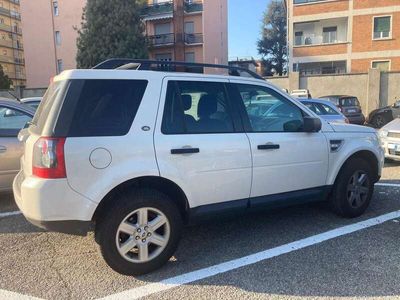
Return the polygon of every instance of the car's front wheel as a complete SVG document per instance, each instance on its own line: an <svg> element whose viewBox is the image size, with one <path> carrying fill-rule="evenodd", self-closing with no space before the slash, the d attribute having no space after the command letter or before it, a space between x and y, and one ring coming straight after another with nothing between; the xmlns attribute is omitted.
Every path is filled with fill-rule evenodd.
<svg viewBox="0 0 400 300"><path fill-rule="evenodd" d="M338 176L334 185L330 201L333 209L340 216L351 218L357 217L363 214L369 206L372 196L374 188L373 173L372 169L367 161L359 158L352 158L344 165Z"/></svg>
<svg viewBox="0 0 400 300"><path fill-rule="evenodd" d="M141 275L155 270L159 268L168 261L175 251L177 247L181 234L182 226L182 220L178 209L174 203L165 195L156 190L139 189L130 191L119 199L114 199L114 205L108 208L108 212L102 214L102 219L97 222L96 229L96 234L102 254L105 260L110 267L119 273L127 275Z"/></svg>

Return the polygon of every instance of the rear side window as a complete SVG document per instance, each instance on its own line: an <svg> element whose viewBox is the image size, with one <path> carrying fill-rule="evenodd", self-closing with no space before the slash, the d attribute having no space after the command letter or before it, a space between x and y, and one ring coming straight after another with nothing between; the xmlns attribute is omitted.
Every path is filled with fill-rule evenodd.
<svg viewBox="0 0 400 300"><path fill-rule="evenodd" d="M349 97L347 98L341 98L340 101L340 105L343 106L360 106L360 104L357 98L355 97Z"/></svg>
<svg viewBox="0 0 400 300"><path fill-rule="evenodd" d="M97 136L122 136L128 133L135 117L147 86L148 81L142 80L72 80L70 90L67 95L65 101L67 104L65 110L63 106L62 114L68 115L72 111L72 116L68 122L62 122L66 120L62 117L59 123L69 123L69 127L67 131L67 136L72 137ZM60 124L60 128L65 125Z"/></svg>
<svg viewBox="0 0 400 300"><path fill-rule="evenodd" d="M196 134L219 133L232 133L235 131L227 94L223 83L213 82L171 81L168 84L162 128L163 134Z"/></svg>

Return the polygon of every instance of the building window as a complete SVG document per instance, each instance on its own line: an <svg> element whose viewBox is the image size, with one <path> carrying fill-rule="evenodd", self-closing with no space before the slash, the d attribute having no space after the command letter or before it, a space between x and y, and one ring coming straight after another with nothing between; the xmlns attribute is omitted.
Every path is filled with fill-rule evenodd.
<svg viewBox="0 0 400 300"><path fill-rule="evenodd" d="M58 59L57 62L57 74L60 74L63 70L64 66L63 68L63 61L62 59Z"/></svg>
<svg viewBox="0 0 400 300"><path fill-rule="evenodd" d="M386 72L390 71L390 62L389 60L387 61L372 61L371 67L375 69L379 69L382 72Z"/></svg>
<svg viewBox="0 0 400 300"><path fill-rule="evenodd" d="M186 34L191 34L195 33L194 30L194 22L190 21L191 22L185 22L184 26L184 30Z"/></svg>
<svg viewBox="0 0 400 300"><path fill-rule="evenodd" d="M55 39L56 45L59 45L57 46L61 45L61 35L60 31L56 31L55 34Z"/></svg>
<svg viewBox="0 0 400 300"><path fill-rule="evenodd" d="M193 52L189 52L185 53L185 62L187 62L191 63L195 62L195 53Z"/></svg>
<svg viewBox="0 0 400 300"><path fill-rule="evenodd" d="M295 32L295 45L302 45L303 43L303 32L301 31L297 31L299 32Z"/></svg>
<svg viewBox="0 0 400 300"><path fill-rule="evenodd" d="M337 28L336 26L334 27L327 27L323 28L323 43L336 43L337 41Z"/></svg>
<svg viewBox="0 0 400 300"><path fill-rule="evenodd" d="M383 16L381 17L374 17L373 20L373 39L380 39L391 38L391 27L392 23L391 16Z"/></svg>
<svg viewBox="0 0 400 300"><path fill-rule="evenodd" d="M53 10L54 16L58 16L59 14L59 12L58 1L53 1Z"/></svg>

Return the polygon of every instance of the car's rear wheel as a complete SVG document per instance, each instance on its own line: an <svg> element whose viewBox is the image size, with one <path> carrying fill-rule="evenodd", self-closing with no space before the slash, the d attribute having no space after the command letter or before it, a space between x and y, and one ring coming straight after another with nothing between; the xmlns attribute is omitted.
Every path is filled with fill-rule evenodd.
<svg viewBox="0 0 400 300"><path fill-rule="evenodd" d="M130 191L120 199L115 199L115 205L109 208L108 212L102 214L102 219L97 222L96 229L96 234L102 254L105 260L110 267L119 273L127 275L139 275L151 272L159 268L168 261L175 251L181 235L182 223L181 217L178 209L174 203L165 195L156 190L145 190L141 189Z"/></svg>
<svg viewBox="0 0 400 300"><path fill-rule="evenodd" d="M363 214L369 206L372 196L374 188L373 174L372 169L369 164L365 160L358 158L352 158L343 167L339 174L332 191L331 199L330 199L333 210L340 216L351 218L357 217Z"/></svg>

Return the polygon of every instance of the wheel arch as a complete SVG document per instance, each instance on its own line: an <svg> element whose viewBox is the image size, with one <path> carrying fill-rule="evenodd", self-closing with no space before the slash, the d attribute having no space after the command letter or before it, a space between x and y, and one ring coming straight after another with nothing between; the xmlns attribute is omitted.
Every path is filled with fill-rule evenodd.
<svg viewBox="0 0 400 300"><path fill-rule="evenodd" d="M352 159L356 158L360 158L371 164L372 169L373 173L376 177L372 179L376 182L379 181L379 160L377 156L373 151L369 150L359 150L355 152L348 155L341 164L340 166L335 173L335 174L332 181L335 183L340 173L343 169L346 164Z"/></svg>
<svg viewBox="0 0 400 300"><path fill-rule="evenodd" d="M118 185L106 194L100 202L95 211L92 218L92 221L96 222L97 219L101 217L104 212L112 205L114 197L128 189L141 188L146 188L155 189L167 195L177 206L184 222L188 221L189 212L190 206L186 195L182 189L174 182L168 179L162 177L156 176L145 176L143 177L139 177L128 180Z"/></svg>

